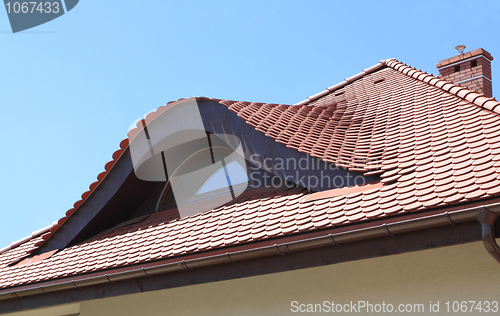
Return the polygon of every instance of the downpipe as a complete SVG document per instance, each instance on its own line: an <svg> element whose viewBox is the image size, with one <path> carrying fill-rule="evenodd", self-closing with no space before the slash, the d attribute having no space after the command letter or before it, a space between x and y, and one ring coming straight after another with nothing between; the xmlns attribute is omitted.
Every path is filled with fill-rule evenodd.
<svg viewBox="0 0 500 316"><path fill-rule="evenodd" d="M483 208L478 211L477 215L477 219L481 225L482 229L482 239L485 247L489 254L500 264L500 248L496 242L495 237L495 224L499 216L495 213L491 211L486 208Z"/></svg>

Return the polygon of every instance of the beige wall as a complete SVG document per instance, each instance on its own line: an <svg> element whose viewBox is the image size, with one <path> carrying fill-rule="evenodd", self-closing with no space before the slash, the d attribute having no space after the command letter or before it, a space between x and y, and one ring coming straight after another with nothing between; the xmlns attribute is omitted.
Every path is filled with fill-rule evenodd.
<svg viewBox="0 0 500 316"><path fill-rule="evenodd" d="M84 302L80 304L81 316L166 315L295 315L300 313L291 313L291 301L302 303L321 303L332 300L339 303L362 300L375 305L384 302L393 304L395 308L402 303L407 304L420 303L424 304L425 314L429 314L429 301L440 301L440 312L445 311L445 301L479 300L500 301L500 265L486 251L481 242L409 253L274 274L212 283ZM483 315L498 315L499 313L471 313ZM362 315L366 313L352 313Z"/></svg>
<svg viewBox="0 0 500 316"><path fill-rule="evenodd" d="M12 316L51 316L74 315L78 315L80 307L79 302L74 304L70 304L53 307L47 308L42 308L34 310L22 312L11 313L5 315Z"/></svg>

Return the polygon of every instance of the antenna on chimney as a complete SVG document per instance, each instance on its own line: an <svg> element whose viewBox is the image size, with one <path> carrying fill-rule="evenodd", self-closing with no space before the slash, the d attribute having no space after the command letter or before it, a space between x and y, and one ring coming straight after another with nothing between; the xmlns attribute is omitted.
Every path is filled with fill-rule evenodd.
<svg viewBox="0 0 500 316"><path fill-rule="evenodd" d="M459 52L459 55L463 54L466 47L465 45L459 45L454 48Z"/></svg>

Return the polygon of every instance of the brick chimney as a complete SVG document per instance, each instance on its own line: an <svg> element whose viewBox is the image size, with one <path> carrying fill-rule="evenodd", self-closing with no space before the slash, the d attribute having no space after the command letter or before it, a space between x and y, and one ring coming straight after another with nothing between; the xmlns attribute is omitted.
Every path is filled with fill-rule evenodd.
<svg viewBox="0 0 500 316"><path fill-rule="evenodd" d="M445 80L458 84L471 90L475 90L479 93L483 94L487 97L492 97L492 87L491 64L493 58L488 52L481 48L468 52L462 53L456 56L440 61L437 65L439 72L439 77Z"/></svg>

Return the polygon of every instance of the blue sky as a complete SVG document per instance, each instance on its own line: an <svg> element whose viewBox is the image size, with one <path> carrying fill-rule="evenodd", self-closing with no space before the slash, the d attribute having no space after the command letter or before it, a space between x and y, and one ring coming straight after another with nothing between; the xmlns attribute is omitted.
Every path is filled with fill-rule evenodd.
<svg viewBox="0 0 500 316"><path fill-rule="evenodd" d="M459 44L467 45L466 51L481 47L500 59L498 27L500 20L500 1L271 1L81 1L73 10L57 19L27 31L12 34L5 10L0 9L0 113L2 129L0 159L0 248L58 220L73 204L95 179L127 133L129 125L140 116L171 100L193 95L238 100L294 104L384 59L394 57L414 67L437 75L436 62L456 54L454 47ZM500 93L500 61L493 60L493 95Z"/></svg>

